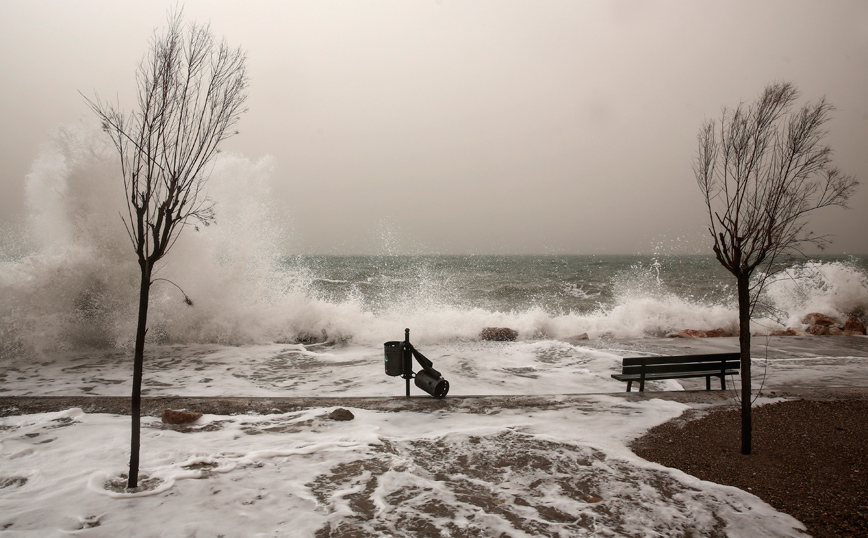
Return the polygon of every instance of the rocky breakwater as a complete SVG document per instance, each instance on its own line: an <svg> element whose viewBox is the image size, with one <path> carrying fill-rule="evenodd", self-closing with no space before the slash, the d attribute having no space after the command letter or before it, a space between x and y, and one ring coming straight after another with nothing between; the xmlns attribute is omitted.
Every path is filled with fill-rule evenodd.
<svg viewBox="0 0 868 538"><path fill-rule="evenodd" d="M862 320L856 316L849 316L847 320L841 323L830 317L820 313L810 313L801 321L808 326L805 330L806 334L819 335L866 335L866 327Z"/></svg>
<svg viewBox="0 0 868 538"><path fill-rule="evenodd" d="M720 337L737 336L737 332L734 333L721 328L710 330L707 331L692 329L686 329L679 331L670 333L665 336L668 338L705 338Z"/></svg>
<svg viewBox="0 0 868 538"><path fill-rule="evenodd" d="M866 325L857 315L852 315L842 322L822 313L810 313L803 318L801 327L789 327L785 329L768 333L772 336L806 336L813 335L817 336L854 335L866 335ZM733 336L738 336L738 331L730 332L723 329L716 329L707 331L692 329L685 329L667 334L667 338L699 338ZM765 334L758 334L755 336L765 336Z"/></svg>
<svg viewBox="0 0 868 538"><path fill-rule="evenodd" d="M804 316L801 327L790 327L769 333L757 333L753 336L792 336L861 335L866 335L866 325L858 315L850 315L843 322L822 313L811 313ZM739 335L738 331L730 331L720 328L709 330L685 329L668 333L666 338L700 338L731 337ZM498 327L486 327L479 334L480 339L487 341L517 341L518 332L510 328ZM586 333L568 338L569 341L588 340L590 336ZM599 336L603 338L611 335L607 334Z"/></svg>

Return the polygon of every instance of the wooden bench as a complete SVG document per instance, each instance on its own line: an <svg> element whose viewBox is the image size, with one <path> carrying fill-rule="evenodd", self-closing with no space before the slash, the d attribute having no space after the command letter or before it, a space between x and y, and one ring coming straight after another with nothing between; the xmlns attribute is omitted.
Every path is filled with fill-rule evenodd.
<svg viewBox="0 0 868 538"><path fill-rule="evenodd" d="M633 381L639 381L639 392L644 391L645 380L655 380L706 377L706 390L711 390L711 377L720 377L721 390L726 390L726 376L739 373L741 355L737 352L713 354L658 357L632 357L623 359L622 374L612 374L613 378L627 382L627 392L631 391Z"/></svg>

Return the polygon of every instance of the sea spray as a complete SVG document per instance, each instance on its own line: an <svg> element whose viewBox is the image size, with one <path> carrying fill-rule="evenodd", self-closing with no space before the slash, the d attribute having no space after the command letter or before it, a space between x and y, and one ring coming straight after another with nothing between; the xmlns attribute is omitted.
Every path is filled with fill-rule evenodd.
<svg viewBox="0 0 868 538"><path fill-rule="evenodd" d="M254 163L240 156L222 155L217 159L207 189L216 206L216 224L196 231L187 228L156 274L156 278L165 278L180 287L194 301L192 308L182 304L178 290L164 282L155 281L152 303L155 307L149 322L165 341L175 343L200 342L214 342L226 344L242 344L291 338L287 304L296 304L303 300L307 277L303 272L276 271L277 246L282 240L281 223L269 198L270 192L268 183L274 165L269 157Z"/></svg>
<svg viewBox="0 0 868 538"><path fill-rule="evenodd" d="M2 324L3 349L26 347L35 350L81 345L99 347L115 344L116 322L123 317L125 306L134 302L130 297L130 271L136 267L118 215L123 206L123 187L113 183L114 173L109 163L112 149L108 141L96 135L93 125L82 122L52 130L26 178L26 232L20 243L27 248L3 264L1 316Z"/></svg>
<svg viewBox="0 0 868 538"><path fill-rule="evenodd" d="M129 347L134 336L139 270L122 218L128 216L116 155L108 140L93 122L86 121L56 129L47 138L26 179L28 252L14 256L4 252L0 284L3 288L0 306L0 330L4 352L40 352L73 347ZM149 341L174 343L215 342L234 344L291 339L300 332L321 332L320 323L309 320L307 272L277 269L279 246L284 243L283 221L268 199L273 163L267 158L255 163L239 156L223 155L216 161L208 188L217 205L217 225L195 230L189 226L164 261L156 268L149 318ZM186 306L185 296L192 298L194 307Z"/></svg>
<svg viewBox="0 0 868 538"><path fill-rule="evenodd" d="M716 267L710 266L707 258L686 257L670 260L653 257L649 263L637 262L613 276L613 297L611 303L598 308L588 332L591 336L607 335L625 338L659 337L684 328L698 328L702 329L723 328L731 331L737 324L730 291L721 279ZM690 276L693 282L685 282L685 276Z"/></svg>
<svg viewBox="0 0 868 538"><path fill-rule="evenodd" d="M765 303L770 305L774 318L779 324L791 327L802 327L805 314L817 312L832 316L842 323L849 315L857 315L864 318L868 310L868 272L865 268L865 262L853 257L842 260L821 262L813 260L793 265L770 279L764 294Z"/></svg>

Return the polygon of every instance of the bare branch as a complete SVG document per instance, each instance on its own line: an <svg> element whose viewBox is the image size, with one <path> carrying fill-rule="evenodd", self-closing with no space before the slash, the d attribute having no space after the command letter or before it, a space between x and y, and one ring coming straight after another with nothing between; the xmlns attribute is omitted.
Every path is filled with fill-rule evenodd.
<svg viewBox="0 0 868 538"><path fill-rule="evenodd" d="M247 94L246 55L239 49L232 49L224 42L217 43L207 25L184 25L181 11L169 14L167 28L151 37L150 50L137 69L138 108L128 114L121 113L118 108L99 99L85 99L100 119L119 153L128 206L128 215L122 219L141 262L153 266L174 244L183 225L190 219L206 224L214 219L213 206L204 193L209 168L222 142L234 134L234 128L243 112Z"/></svg>
<svg viewBox="0 0 868 538"><path fill-rule="evenodd" d="M720 122L707 121L700 130L698 152L693 172L705 199L716 254L723 265L736 275L745 271L748 276L759 266L807 244L822 246L826 239L807 232L806 217L814 210L831 206L844 207L858 184L854 177L845 175L831 165L831 149L822 143L827 133L825 128L833 108L824 98L805 105L793 113L789 112L799 93L792 83L776 83L768 85L755 103L738 105L735 109L723 109Z"/></svg>

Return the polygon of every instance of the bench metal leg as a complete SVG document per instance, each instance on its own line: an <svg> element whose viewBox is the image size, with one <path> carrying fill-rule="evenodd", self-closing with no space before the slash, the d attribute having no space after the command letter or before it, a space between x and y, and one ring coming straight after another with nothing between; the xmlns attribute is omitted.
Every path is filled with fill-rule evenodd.
<svg viewBox="0 0 868 538"><path fill-rule="evenodd" d="M640 380L640 386L639 390L640 392L644 392L645 381L644 378Z"/></svg>
<svg viewBox="0 0 868 538"><path fill-rule="evenodd" d="M710 388L710 377L712 376L708 375L710 376L706 376L706 390L708 391L712 390Z"/></svg>
<svg viewBox="0 0 868 538"><path fill-rule="evenodd" d="M721 382L721 390L726 390L726 375L724 374L720 376Z"/></svg>
<svg viewBox="0 0 868 538"><path fill-rule="evenodd" d="M632 383L632 379L631 381L627 381L627 388L626 392L631 392Z"/></svg>

